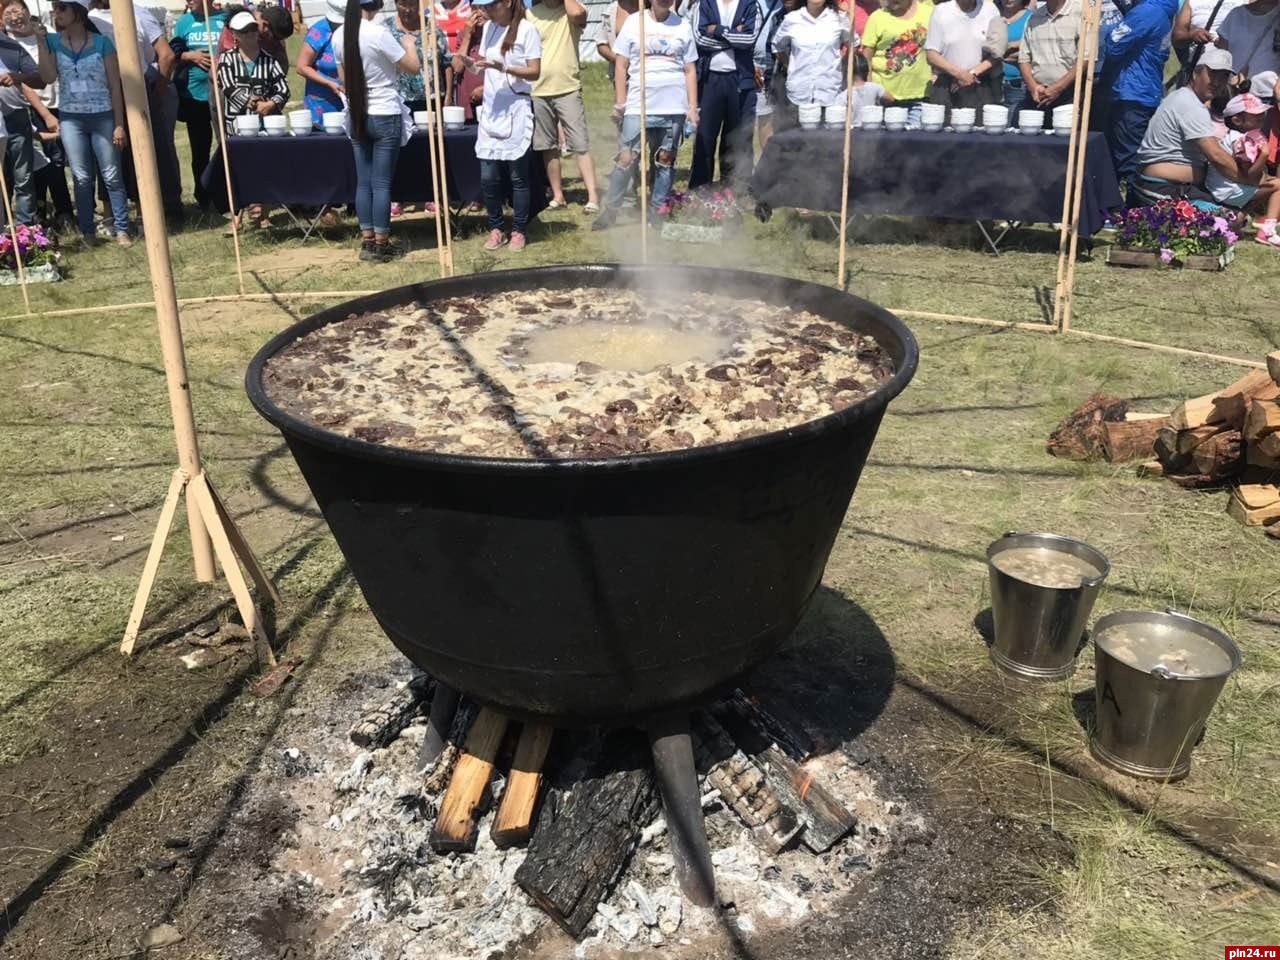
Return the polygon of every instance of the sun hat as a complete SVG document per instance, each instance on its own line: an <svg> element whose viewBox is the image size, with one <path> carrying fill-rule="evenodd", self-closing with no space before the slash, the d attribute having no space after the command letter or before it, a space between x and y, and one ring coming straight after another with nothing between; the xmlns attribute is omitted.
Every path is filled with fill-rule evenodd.
<svg viewBox="0 0 1280 960"><path fill-rule="evenodd" d="M1255 96L1268 101L1273 98L1278 78L1277 71L1263 71L1252 77L1249 92Z"/></svg>
<svg viewBox="0 0 1280 960"><path fill-rule="evenodd" d="M55 0L55 2L80 5L87 10L89 6L89 0Z"/></svg>
<svg viewBox="0 0 1280 960"><path fill-rule="evenodd" d="M334 23L342 23L344 20L346 3L342 0L327 0L327 19Z"/></svg>
<svg viewBox="0 0 1280 960"><path fill-rule="evenodd" d="M1270 108L1257 97L1251 93L1245 93L1233 97L1226 105L1223 111L1223 117L1230 117L1242 114L1264 114Z"/></svg>
<svg viewBox="0 0 1280 960"><path fill-rule="evenodd" d="M228 28L234 32L238 32L250 29L257 29L258 25L254 16L246 11L241 11L233 16L228 23Z"/></svg>
<svg viewBox="0 0 1280 960"><path fill-rule="evenodd" d="M1226 50L1215 46L1206 46L1196 65L1198 67L1204 67L1212 71L1220 71L1231 72L1233 68L1233 61L1232 54Z"/></svg>

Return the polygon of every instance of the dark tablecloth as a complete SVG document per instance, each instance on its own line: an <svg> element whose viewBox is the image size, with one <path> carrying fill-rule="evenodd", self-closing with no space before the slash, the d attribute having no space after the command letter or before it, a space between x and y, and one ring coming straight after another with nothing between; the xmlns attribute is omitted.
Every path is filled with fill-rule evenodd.
<svg viewBox="0 0 1280 960"><path fill-rule="evenodd" d="M1004 219L1031 222L1061 221L1069 138L1064 136L906 131L853 131L849 203L850 213L977 219ZM750 186L757 200L774 207L796 207L839 212L843 148L843 131L791 129L771 137L756 167ZM1089 237L1102 228L1107 211L1123 203L1104 137L1099 133L1089 133L1079 233Z"/></svg>
<svg viewBox="0 0 1280 960"><path fill-rule="evenodd" d="M306 137L228 137L233 192L240 205L251 203L318 206L347 204L354 202L356 177L352 145L346 136L314 133ZM481 201L480 166L474 151L478 127L469 123L463 130L445 130L445 142L448 195L452 204ZM433 200L427 135L416 132L400 152L392 185L392 200L406 203ZM201 179L220 210L227 210L220 152L216 152ZM534 154L529 165L532 183L532 211L535 215L546 206L544 163Z"/></svg>

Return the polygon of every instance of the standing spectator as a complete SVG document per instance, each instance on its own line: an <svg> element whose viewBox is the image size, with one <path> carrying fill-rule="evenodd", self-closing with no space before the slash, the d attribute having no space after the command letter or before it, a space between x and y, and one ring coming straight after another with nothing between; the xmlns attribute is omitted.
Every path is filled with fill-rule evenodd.
<svg viewBox="0 0 1280 960"><path fill-rule="evenodd" d="M41 177L51 196L56 217L67 219L73 218L74 210L66 181L66 156L58 135L58 83L50 81L38 93L39 106L31 104L36 113L35 130L49 165ZM11 0L3 9L3 23L7 36L21 46L33 61L39 62L42 50L52 66L57 66L48 52L45 27L32 19L24 0ZM38 166L39 160L33 151L33 161ZM37 185L36 193L41 196L43 192Z"/></svg>
<svg viewBox="0 0 1280 960"><path fill-rule="evenodd" d="M343 23L333 38L348 105L348 129L354 153L357 180L355 206L361 233L359 260L384 263L404 255L404 249L390 240L391 184L401 146L407 141L402 113L403 107L397 80L398 74L420 73L421 65L410 34L397 42L386 27L375 20L381 10L381 0L348 0Z"/></svg>
<svg viewBox="0 0 1280 960"><path fill-rule="evenodd" d="M214 114L209 98L211 59L209 51L223 28L224 20L221 14L213 13L205 19L205 0L187 0L187 10L176 22L171 43L182 64L178 85L179 101L178 119L186 124L191 156L191 169L195 185L195 199L200 209L210 209L211 200L202 183L202 176L209 161L214 135Z"/></svg>
<svg viewBox="0 0 1280 960"><path fill-rule="evenodd" d="M238 4L233 4L221 8L227 22L218 38L217 55L219 59L236 48L234 32L228 24L240 12L250 13L258 23L259 30L258 39L260 49L276 60L287 75L289 64L286 42L293 32L293 21L283 8L272 5L256 9Z"/></svg>
<svg viewBox="0 0 1280 960"><path fill-rule="evenodd" d="M1152 117L1162 102L1164 71L1170 52L1172 23L1181 0L1143 0L1126 14L1121 22L1105 38L1106 60L1100 82L1107 93L1104 99L1102 121L1118 180L1123 184L1129 183L1135 174L1137 152Z"/></svg>
<svg viewBox="0 0 1280 960"><path fill-rule="evenodd" d="M796 7L796 0L761 0L761 28L753 53L758 91L756 114L756 132L762 151L775 130L774 112L778 101L775 81L783 76L778 71L777 57L774 51L774 41L787 13Z"/></svg>
<svg viewBox="0 0 1280 960"><path fill-rule="evenodd" d="M1243 89L1248 89L1247 80L1260 73L1280 71L1280 0L1254 0L1246 5L1238 7L1223 18L1219 30L1216 45L1231 52L1235 72Z"/></svg>
<svg viewBox="0 0 1280 960"><path fill-rule="evenodd" d="M1217 38L1217 30L1232 11L1243 4L1247 0L1186 0L1176 16L1172 34L1174 49L1184 67L1194 67L1205 46L1212 45Z"/></svg>
<svg viewBox="0 0 1280 960"><path fill-rule="evenodd" d="M720 182L729 184L740 196L745 196L753 165L753 138L757 98L757 80L753 52L761 29L761 12L757 0L698 0L693 26L699 53L699 115L689 187L693 189L715 181L715 163L718 155Z"/></svg>
<svg viewBox="0 0 1280 960"><path fill-rule="evenodd" d="M934 5L928 0L886 0L885 7L872 13L867 21L861 51L871 66L871 80L881 85L898 106L908 107L910 121L918 124L921 114L920 105L928 93L933 71L927 60L925 46Z"/></svg>
<svg viewBox="0 0 1280 960"><path fill-rule="evenodd" d="M56 34L48 36L48 47L56 59L59 85L60 132L72 170L77 220L86 246L96 241L94 221L95 164L106 185L117 243L123 247L132 245L128 235L128 202L121 173L121 149L126 145L125 112L116 52L110 40L89 30L87 0L70 0L55 5Z"/></svg>
<svg viewBox="0 0 1280 960"><path fill-rule="evenodd" d="M606 64L606 72L608 79L612 82L615 75L615 57L613 45L626 19L638 9L639 0L614 0L606 8L602 15L597 40L597 51Z"/></svg>
<svg viewBox="0 0 1280 960"><path fill-rule="evenodd" d="M178 106L178 94L171 82L176 64L176 57L164 35L164 30L147 9L135 3L136 40L147 92L149 117L157 164L157 169L163 208L167 217L179 223L183 218L180 169L175 140ZM91 0L90 20L102 35L116 43L108 0ZM127 192L131 199L137 200L136 178L131 151L123 151L123 174Z"/></svg>
<svg viewBox="0 0 1280 960"><path fill-rule="evenodd" d="M442 103L449 103L446 92L451 88L453 68L446 34L437 27L437 54L438 76L435 88L429 92L424 87L423 74L430 71L430 59L423 53L424 34L418 0L396 0L396 10L394 15L387 18L383 23L399 45L406 36L412 38L416 54L423 69L413 74L399 72L398 84L402 99L410 111L433 110L434 94L438 88Z"/></svg>
<svg viewBox="0 0 1280 960"><path fill-rule="evenodd" d="M1019 55L1019 66L1026 94L1022 108L1044 110L1046 126L1052 123L1052 110L1062 104L1072 102L1078 73L1077 54L1082 22L1081 0L1049 0L1035 9L1025 23Z"/></svg>
<svg viewBox="0 0 1280 960"><path fill-rule="evenodd" d="M296 70L305 80L303 106L310 111L313 123L319 125L325 112L341 112L344 108L341 95L343 91L338 75L337 59L333 44L333 34L342 25L345 0L327 0L326 15L316 20L307 31L298 54Z"/></svg>
<svg viewBox="0 0 1280 960"><path fill-rule="evenodd" d="M481 166L481 183L490 232L484 248L492 252L506 243L515 252L525 249L527 225L531 214L529 154L534 132L534 120L531 102L532 86L541 72L541 43L538 32L525 18L523 0L472 0L472 7L479 7L486 21L480 35L480 57L472 63L484 73L483 113L475 150ZM504 236L503 191L504 179L510 180L513 206L512 230L509 239Z"/></svg>
<svg viewBox="0 0 1280 960"><path fill-rule="evenodd" d="M437 29L445 34L450 54L458 52L462 34L471 13L470 3L465 0L443 0L434 4L433 13L437 25Z"/></svg>
<svg viewBox="0 0 1280 960"><path fill-rule="evenodd" d="M289 97L289 90L285 73L277 59L261 47L259 40L259 24L252 14L242 11L232 17L228 25L234 34L237 47L236 51L220 58L217 66L219 83L223 99L223 107L226 135L234 133L234 119L238 116L254 114L260 117L281 112Z"/></svg>
<svg viewBox="0 0 1280 960"><path fill-rule="evenodd" d="M455 102L464 107L467 120L475 120L475 107L481 102L483 95L484 73L466 69L465 58L476 59L480 56L480 44L486 19L482 11L473 2L471 13L459 38L459 48L454 54L453 65L456 82Z"/></svg>
<svg viewBox="0 0 1280 960"><path fill-rule="evenodd" d="M786 69L786 92L789 113L802 104L827 105L837 100L845 86L842 51L851 43L849 17L838 11L835 0L807 0L803 6L786 14L773 42L773 50ZM852 46L856 47L857 37L852 37Z"/></svg>
<svg viewBox="0 0 1280 960"><path fill-rule="evenodd" d="M1009 123L1016 127L1018 113L1027 95L1027 87L1018 65L1026 25L1032 13L1028 0L1004 0L1002 10L1006 26L1006 33L1008 44L1003 63L1003 97L1005 105L1009 111Z"/></svg>
<svg viewBox="0 0 1280 960"><path fill-rule="evenodd" d="M6 36L0 36L0 109L3 113L5 132L7 136L6 156L11 173L10 188L13 192L13 215L18 223L29 225L35 222L34 165L34 135L27 98L23 91L23 85L39 90L56 77L57 67L46 45L39 45L36 59L29 55L21 43ZM44 27L40 24L36 33L44 35Z"/></svg>
<svg viewBox="0 0 1280 960"><path fill-rule="evenodd" d="M584 211L589 214L599 213L599 207L594 166L589 150L588 130L581 88L578 40L587 21L587 10L576 0L540 0L527 11L527 18L539 35L542 54L540 75L533 85L534 128L533 147L543 155L552 196L549 210L567 206L563 189L558 130L563 131L568 153L575 156L588 196Z"/></svg>
<svg viewBox="0 0 1280 960"><path fill-rule="evenodd" d="M1003 58L1007 44L1007 34L1004 22L995 4L986 0L953 0L935 5L929 23L925 47L927 62L938 74L929 91L929 101L952 107L976 107L1002 101Z"/></svg>
<svg viewBox="0 0 1280 960"><path fill-rule="evenodd" d="M612 226L640 162L653 162L655 170L650 199L650 224L656 224L657 211L667 199L673 185L675 162L687 124L695 125L698 119L696 66L698 52L690 24L672 10L673 0L651 0L650 9L644 12L646 71L644 91L647 157L640 157L640 105L641 101L639 29L636 20L629 18L613 43L619 69L615 75L615 116L621 115L621 143L615 167L610 176L605 210L593 225L593 230Z"/></svg>

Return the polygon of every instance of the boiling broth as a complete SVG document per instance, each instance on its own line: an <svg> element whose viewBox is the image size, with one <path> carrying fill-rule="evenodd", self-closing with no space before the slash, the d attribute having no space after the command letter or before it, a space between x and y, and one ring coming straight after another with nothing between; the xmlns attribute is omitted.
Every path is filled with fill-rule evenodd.
<svg viewBox="0 0 1280 960"><path fill-rule="evenodd" d="M541 329L526 340L523 360L527 363L591 363L610 370L650 371L665 365L678 365L697 360L710 362L724 357L734 343L731 337L693 330L681 330L653 324L620 324L596 321L590 321L571 325Z"/></svg>
<svg viewBox="0 0 1280 960"><path fill-rule="evenodd" d="M1191 631L1160 623L1134 623L1118 625L1106 630L1095 638L1095 645L1118 660L1148 674L1158 667L1163 667L1170 672L1184 677L1203 677L1220 675L1230 671L1233 662L1230 654L1215 642Z"/></svg>
<svg viewBox="0 0 1280 960"><path fill-rule="evenodd" d="M1068 553L1044 547L1017 547L1002 551L996 554L991 561L995 567L1011 577L1038 586L1050 588L1065 588L1078 587L1084 578L1097 578L1103 572L1087 561Z"/></svg>

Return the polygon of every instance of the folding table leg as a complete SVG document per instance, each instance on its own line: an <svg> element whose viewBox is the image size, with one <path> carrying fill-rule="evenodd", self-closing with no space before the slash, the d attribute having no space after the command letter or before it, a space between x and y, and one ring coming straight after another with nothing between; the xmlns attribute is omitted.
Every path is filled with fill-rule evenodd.
<svg viewBox="0 0 1280 960"><path fill-rule="evenodd" d="M998 235L993 239L990 233L985 226L982 220L976 220L975 222L983 236L985 241L995 256L1000 256L999 245L1007 234L1013 229L1012 223L1007 223L1000 231Z"/></svg>
<svg viewBox="0 0 1280 960"><path fill-rule="evenodd" d="M304 242L308 240L316 230L325 214L330 210L329 205L325 204L321 206L316 217L309 223L304 230L302 238Z"/></svg>

